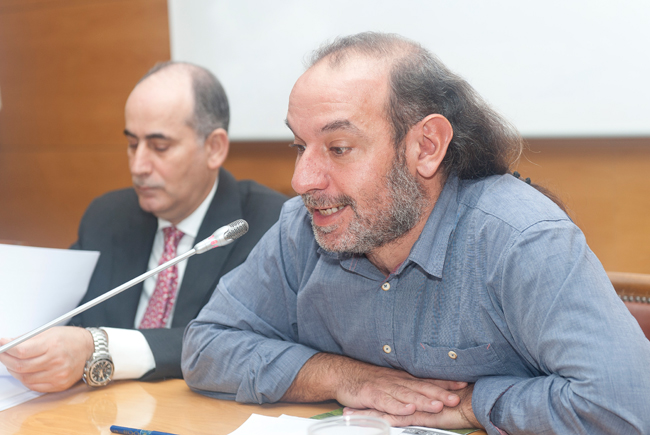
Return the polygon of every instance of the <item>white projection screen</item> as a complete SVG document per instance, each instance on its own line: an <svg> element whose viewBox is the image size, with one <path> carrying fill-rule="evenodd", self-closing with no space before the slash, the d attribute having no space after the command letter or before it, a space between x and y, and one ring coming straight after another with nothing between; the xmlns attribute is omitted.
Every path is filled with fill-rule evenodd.
<svg viewBox="0 0 650 435"><path fill-rule="evenodd" d="M169 12L172 56L174 60L193 62L209 68L223 83L231 104L231 138L235 140L283 140L292 138L284 124L289 93L295 80L304 70L304 61L312 50L334 37L365 31L394 32L417 41L440 57L446 65L469 81L487 101L514 124L525 137L650 137L650 1L554 0L535 2L516 0L371 0L276 0L169 0Z"/></svg>

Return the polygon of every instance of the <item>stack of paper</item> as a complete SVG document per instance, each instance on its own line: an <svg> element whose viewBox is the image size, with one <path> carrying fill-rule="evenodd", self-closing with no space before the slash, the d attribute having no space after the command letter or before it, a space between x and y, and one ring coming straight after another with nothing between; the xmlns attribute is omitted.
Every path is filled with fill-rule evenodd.
<svg viewBox="0 0 650 435"><path fill-rule="evenodd" d="M51 321L76 307L85 293L100 252L39 248L0 244L0 338L15 338ZM31 391L9 375L4 365L0 363L0 411L40 395Z"/></svg>

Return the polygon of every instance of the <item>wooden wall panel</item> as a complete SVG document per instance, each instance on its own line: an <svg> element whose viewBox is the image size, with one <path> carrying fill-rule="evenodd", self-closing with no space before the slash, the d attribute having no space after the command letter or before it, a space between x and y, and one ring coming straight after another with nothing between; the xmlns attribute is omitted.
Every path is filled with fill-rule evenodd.
<svg viewBox="0 0 650 435"><path fill-rule="evenodd" d="M275 141L273 142L236 142L231 144L229 154L224 166L239 179L252 179L257 181L289 196L297 195L291 186L291 180L293 173L296 156L296 150L289 148L290 141Z"/></svg>
<svg viewBox="0 0 650 435"><path fill-rule="evenodd" d="M52 247L69 247L76 239L76 233L79 221L85 209L93 198L103 193L116 188L130 186L130 179L125 152L29 152L3 153L0 162L0 185L3 189L0 210L0 239L30 245Z"/></svg>
<svg viewBox="0 0 650 435"><path fill-rule="evenodd" d="M650 169L650 138L604 139L529 140L530 148L521 160L518 169L523 175L549 188L560 196L568 207L570 215L574 221L583 231L591 248L598 256L608 271L650 273L650 184L647 179Z"/></svg>
<svg viewBox="0 0 650 435"><path fill-rule="evenodd" d="M33 245L64 248L74 242L78 223L84 210L93 198L109 190L130 185L126 154L126 142L122 134L124 126L123 110L126 99L138 79L156 63L170 59L167 0L0 0L0 92L2 99L0 114L0 239L18 241Z"/></svg>

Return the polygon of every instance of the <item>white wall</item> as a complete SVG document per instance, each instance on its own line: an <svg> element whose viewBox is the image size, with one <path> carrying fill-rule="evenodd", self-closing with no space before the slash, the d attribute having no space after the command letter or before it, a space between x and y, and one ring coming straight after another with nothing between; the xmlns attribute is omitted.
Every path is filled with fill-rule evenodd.
<svg viewBox="0 0 650 435"><path fill-rule="evenodd" d="M464 77L491 103L518 127L524 136L650 136L650 1L554 0L535 2L516 0L325 0L169 0L172 59L194 62L210 68L224 84L231 103L231 137L235 139L270 140L292 138L284 123L289 93L294 82L304 69L303 61L310 52L324 42L338 36L370 30L398 33L417 41L436 54L452 69Z"/></svg>

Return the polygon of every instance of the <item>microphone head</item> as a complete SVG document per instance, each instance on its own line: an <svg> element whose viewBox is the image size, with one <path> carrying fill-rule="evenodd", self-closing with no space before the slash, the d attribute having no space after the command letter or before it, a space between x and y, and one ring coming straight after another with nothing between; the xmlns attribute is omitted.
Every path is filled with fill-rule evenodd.
<svg viewBox="0 0 650 435"><path fill-rule="evenodd" d="M249 230L249 226L247 222L243 219L239 219L229 224L224 236L227 239L231 239L233 240L238 238L245 234Z"/></svg>
<svg viewBox="0 0 650 435"><path fill-rule="evenodd" d="M243 235L248 231L249 227L247 221L240 219L216 230L211 236L195 245L194 250L196 254L200 254L214 248L227 245Z"/></svg>

